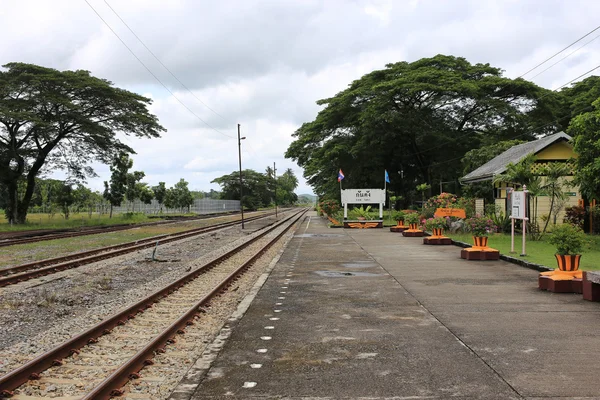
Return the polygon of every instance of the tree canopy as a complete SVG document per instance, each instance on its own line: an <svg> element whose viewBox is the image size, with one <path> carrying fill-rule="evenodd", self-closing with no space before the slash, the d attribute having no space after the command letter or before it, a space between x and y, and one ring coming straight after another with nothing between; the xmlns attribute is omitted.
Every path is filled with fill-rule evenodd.
<svg viewBox="0 0 600 400"><path fill-rule="evenodd" d="M510 79L502 76L502 71L487 64L471 64L463 58L439 55L432 58L425 58L412 63L402 62L387 65L385 69L374 71L351 83L347 89L330 98L318 101L323 107L314 121L305 123L294 133L295 139L286 152L286 157L293 159L304 169L304 176L319 196L338 197L337 170L342 167L346 176L344 184L351 187L364 187L383 186L383 171L387 168L391 176L390 189L398 193L408 193L420 181L434 186L438 183L456 180L463 172L460 160L468 150L499 141L517 138L524 140L561 128L559 114L560 99L558 95L523 79ZM396 179L396 171L401 172L404 179Z"/></svg>
<svg viewBox="0 0 600 400"><path fill-rule="evenodd" d="M242 203L244 208L255 209L269 205L273 202L275 186L273 170L268 166L264 174L250 169L243 170L242 176L243 188L243 196ZM298 185L298 181L295 175L291 169L287 169L282 175L277 177L277 203L280 205L291 205L297 201L297 196L294 192ZM216 183L220 185L222 189L221 194L222 199L240 200L240 188L239 173L237 171L214 179L211 183Z"/></svg>
<svg viewBox="0 0 600 400"><path fill-rule="evenodd" d="M593 102L593 111L586 112L575 117L572 121L568 132L574 136L574 150L578 156L576 160L574 182L578 184L582 193L589 199L593 199L600 200L600 97Z"/></svg>
<svg viewBox="0 0 600 400"><path fill-rule="evenodd" d="M158 122L157 117L150 113L147 107L151 100L135 93L115 87L109 81L94 77L87 71L60 71L31 64L19 63L4 64L5 71L0 71L0 181L5 186L8 198L6 212L9 220L16 223L23 223L35 188L35 178L44 170L64 169L72 179L83 179L87 176L94 176L94 172L88 164L93 161L108 163L120 152L134 153L133 149L119 140L117 134L132 135L149 138L158 137L164 129ZM18 194L19 181L25 181L26 185L22 195Z"/></svg>

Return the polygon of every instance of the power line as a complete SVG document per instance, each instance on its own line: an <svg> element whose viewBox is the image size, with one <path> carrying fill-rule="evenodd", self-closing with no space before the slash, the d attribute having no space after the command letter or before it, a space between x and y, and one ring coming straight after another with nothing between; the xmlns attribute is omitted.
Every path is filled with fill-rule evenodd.
<svg viewBox="0 0 600 400"><path fill-rule="evenodd" d="M567 46L561 50L537 65L518 77L519 78L521 78L542 65L567 49L577 43L597 30L600 29L600 25L599 25L591 31L586 34Z"/></svg>
<svg viewBox="0 0 600 400"><path fill-rule="evenodd" d="M599 65L594 68L582 74L566 83L553 90L554 91L556 91L571 83L580 78L590 73L599 68L600 68L600 65Z"/></svg>
<svg viewBox="0 0 600 400"><path fill-rule="evenodd" d="M234 139L234 137L226 134L220 131L213 127L199 116L184 103L153 73L123 40L116 32L104 19L88 1L89 0L84 0L87 4L94 12L100 19L130 52L136 59L155 79L158 83L162 86L185 108L193 115L211 129L220 134L229 138Z"/></svg>
<svg viewBox="0 0 600 400"><path fill-rule="evenodd" d="M203 105L208 109L218 116L225 120L223 116L210 107L193 93L164 63L157 57L154 53L140 38L133 30L123 19L112 7L106 0L104 2L134 36L164 69L184 88Z"/></svg>
<svg viewBox="0 0 600 400"><path fill-rule="evenodd" d="M600 38L600 35L598 35L575 50L559 60L547 68L535 75L531 78L529 79L532 79L540 75L545 72L572 55L590 43L594 41L599 38Z"/></svg>

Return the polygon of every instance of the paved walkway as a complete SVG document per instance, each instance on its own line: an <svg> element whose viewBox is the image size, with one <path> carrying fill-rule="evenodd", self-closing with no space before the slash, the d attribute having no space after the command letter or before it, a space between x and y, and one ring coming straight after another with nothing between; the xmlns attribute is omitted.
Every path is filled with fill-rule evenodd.
<svg viewBox="0 0 600 400"><path fill-rule="evenodd" d="M212 399L216 398L405 399L532 399L573 398L600 399L600 304L581 301L581 295L552 294L536 290L537 272L501 261L481 262L460 260L460 248L453 246L423 246L421 238L405 238L385 230L348 230L327 228L326 223L313 214L299 229L245 315L233 328L233 332L207 374L192 374L182 387L190 393L180 392L173 398Z"/></svg>

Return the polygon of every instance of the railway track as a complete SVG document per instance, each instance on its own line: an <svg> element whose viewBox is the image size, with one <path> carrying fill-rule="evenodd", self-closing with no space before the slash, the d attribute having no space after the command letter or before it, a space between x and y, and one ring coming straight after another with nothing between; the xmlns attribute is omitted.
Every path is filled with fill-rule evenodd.
<svg viewBox="0 0 600 400"><path fill-rule="evenodd" d="M106 399L123 394L123 387L129 380L140 378L140 371L146 366L154 364L153 358L166 350L167 345L184 336L186 327L201 322L201 314L214 298L225 292L267 249L278 241L307 211L302 210L271 226L262 229L260 233L234 249L196 269L187 275L70 339L62 344L0 378L0 396L23 398L28 396L45 397L40 388L41 382L52 382L53 390L49 397L92 399Z"/></svg>
<svg viewBox="0 0 600 400"><path fill-rule="evenodd" d="M115 257L147 248L180 240L240 224L238 220L216 224L208 227L196 228L173 234L160 235L144 239L77 253L65 256L42 260L24 264L8 268L0 269L0 287L6 286L52 274L69 269L76 268L80 266ZM244 219L248 222L263 218L265 214Z"/></svg>
<svg viewBox="0 0 600 400"><path fill-rule="evenodd" d="M230 213L217 215L213 214L172 220L135 224L127 224L117 225L95 228L89 228L81 230L42 230L22 232L4 233L0 233L0 247L4 247L22 244L34 243L35 242L67 238L113 232L141 227L154 226L203 219L212 218L220 216L227 216L232 214Z"/></svg>

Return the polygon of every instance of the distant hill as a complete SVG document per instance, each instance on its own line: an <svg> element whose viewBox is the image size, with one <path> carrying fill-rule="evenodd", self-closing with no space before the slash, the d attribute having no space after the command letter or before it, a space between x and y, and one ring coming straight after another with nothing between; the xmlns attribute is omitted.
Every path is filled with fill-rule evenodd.
<svg viewBox="0 0 600 400"><path fill-rule="evenodd" d="M309 203L313 203L316 201L317 197L317 196L310 194L299 194L298 196L299 202L303 203L302 199L304 198L309 200L308 201Z"/></svg>

